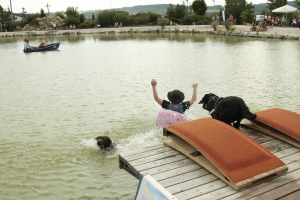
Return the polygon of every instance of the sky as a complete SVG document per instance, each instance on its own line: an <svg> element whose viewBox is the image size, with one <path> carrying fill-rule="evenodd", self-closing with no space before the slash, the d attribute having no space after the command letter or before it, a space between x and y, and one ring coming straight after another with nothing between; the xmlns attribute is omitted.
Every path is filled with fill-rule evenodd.
<svg viewBox="0 0 300 200"><path fill-rule="evenodd" d="M82 0L84 1L76 0L19 0L0 0L0 5L5 9L10 8L10 1L12 5L12 11L15 13L22 13L23 7L27 13L39 13L42 7L46 13L48 11L46 5L51 5L48 7L50 12L65 11L67 7L72 6L76 8L77 7L79 11L96 10L102 10L114 8L129 7L140 5L163 4L181 4L183 0ZM224 5L226 0L204 0L208 6L219 5ZM254 4L262 3L266 3L268 0L255 0L249 1L245 0L248 2L252 2ZM188 0L190 5L194 0Z"/></svg>

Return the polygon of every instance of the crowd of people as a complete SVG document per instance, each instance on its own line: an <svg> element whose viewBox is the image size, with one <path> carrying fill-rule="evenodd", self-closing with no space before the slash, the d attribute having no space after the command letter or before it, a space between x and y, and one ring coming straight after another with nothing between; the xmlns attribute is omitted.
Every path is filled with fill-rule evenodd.
<svg viewBox="0 0 300 200"><path fill-rule="evenodd" d="M218 15L213 15L212 18L211 22L217 22L219 25L220 21L220 16Z"/></svg>
<svg viewBox="0 0 300 200"><path fill-rule="evenodd" d="M278 26L284 28L284 26L288 25L293 27L298 26L300 31L300 15L296 17L291 17L288 23L284 15L281 17L279 16L273 17L270 15L264 15L264 22L261 23L255 19L254 20L250 28L250 31L264 31L268 30L268 27Z"/></svg>
<svg viewBox="0 0 300 200"><path fill-rule="evenodd" d="M69 26L69 30L73 30L77 28L76 27L74 23L73 26L71 23Z"/></svg>
<svg viewBox="0 0 300 200"><path fill-rule="evenodd" d="M121 23L115 22L114 27L122 27L122 23L120 22Z"/></svg>

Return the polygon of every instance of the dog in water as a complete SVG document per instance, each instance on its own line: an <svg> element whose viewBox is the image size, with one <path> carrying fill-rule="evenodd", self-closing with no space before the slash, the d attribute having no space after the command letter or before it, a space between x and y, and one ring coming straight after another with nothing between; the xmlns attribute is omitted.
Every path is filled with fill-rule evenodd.
<svg viewBox="0 0 300 200"><path fill-rule="evenodd" d="M119 143L116 143L111 140L108 136L99 136L94 139L97 141L97 145L101 148L99 149L109 151L116 149Z"/></svg>
<svg viewBox="0 0 300 200"><path fill-rule="evenodd" d="M250 112L243 99L239 97L233 96L224 97L224 98L218 96L212 93L208 93L210 94L205 94L199 103L199 104L203 104L203 109L208 110L212 118L219 120L233 126L234 127L238 129L240 127L240 123L243 118L250 119L248 120L253 120L256 118L256 114L254 114Z"/></svg>

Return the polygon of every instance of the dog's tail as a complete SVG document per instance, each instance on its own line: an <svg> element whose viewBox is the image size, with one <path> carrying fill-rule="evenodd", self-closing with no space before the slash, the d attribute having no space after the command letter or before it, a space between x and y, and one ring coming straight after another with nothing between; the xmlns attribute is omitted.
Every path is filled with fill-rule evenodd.
<svg viewBox="0 0 300 200"><path fill-rule="evenodd" d="M247 107L245 103L244 102L241 106L240 110L243 117L249 120L253 120L256 119L257 115L251 112L250 111L248 107Z"/></svg>

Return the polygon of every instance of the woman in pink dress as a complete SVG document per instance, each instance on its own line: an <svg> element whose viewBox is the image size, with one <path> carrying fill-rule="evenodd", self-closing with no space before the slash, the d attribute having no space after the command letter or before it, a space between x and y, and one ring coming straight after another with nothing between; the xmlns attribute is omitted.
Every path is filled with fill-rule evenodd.
<svg viewBox="0 0 300 200"><path fill-rule="evenodd" d="M167 98L168 96L169 101L159 98L158 95L156 88L157 82L154 78L151 82L153 93L153 95L156 102L163 108L159 113L156 119L156 124L158 128L181 122L188 121L187 117L183 113L196 101L197 95L197 89L198 85L199 84L195 83L192 85L193 89L193 93L192 98L188 101L184 101L185 95L184 97L184 93L179 90L175 90L168 92Z"/></svg>

